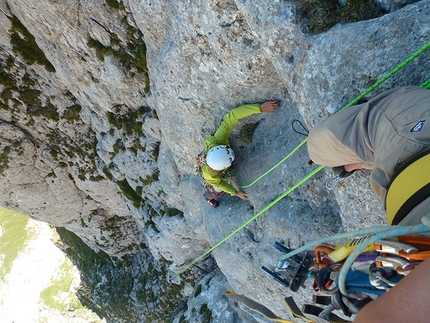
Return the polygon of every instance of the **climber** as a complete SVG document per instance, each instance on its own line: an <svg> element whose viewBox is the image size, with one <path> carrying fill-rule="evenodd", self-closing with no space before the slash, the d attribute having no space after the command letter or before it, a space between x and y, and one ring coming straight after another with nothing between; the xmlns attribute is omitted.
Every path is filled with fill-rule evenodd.
<svg viewBox="0 0 430 323"><path fill-rule="evenodd" d="M223 179L223 175L231 165L235 157L233 150L230 147L228 137L239 120L250 115L265 112L271 112L279 108L280 102L276 99L259 104L248 104L237 107L225 115L221 124L214 134L209 136L206 140L206 145L203 154L199 155L197 162L200 164L201 174L205 182L204 185L208 190L204 195L205 198L212 207L217 207L219 204L217 198L226 192L232 196L236 196L244 200L248 199L247 194L235 188Z"/></svg>
<svg viewBox="0 0 430 323"><path fill-rule="evenodd" d="M365 103L353 106L339 112L318 124L311 131L308 138L308 151L312 161L325 166L336 167L343 166L345 175L360 168L371 169L370 182L375 193L385 207L387 190L400 169L404 168L415 158L423 153L430 152L430 91L419 87L404 87L385 92ZM420 223L421 217L415 212L410 212L407 217L388 220L389 224L411 225Z"/></svg>
<svg viewBox="0 0 430 323"><path fill-rule="evenodd" d="M370 180L372 188L386 210L388 224L409 225L420 224L423 216L429 214L430 204L430 174L427 160L430 156L430 91L419 87L404 87L382 93L365 103L353 106L339 112L318 124L310 132L308 139L308 151L312 161L325 166L343 168L341 176L346 176L359 169L371 169ZM428 322L430 311L428 305L430 301L430 258L418 266L394 288L362 309L354 322Z"/></svg>

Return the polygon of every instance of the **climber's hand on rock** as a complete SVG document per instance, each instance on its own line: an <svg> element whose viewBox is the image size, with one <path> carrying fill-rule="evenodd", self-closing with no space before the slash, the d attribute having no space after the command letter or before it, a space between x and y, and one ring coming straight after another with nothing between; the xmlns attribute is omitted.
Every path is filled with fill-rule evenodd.
<svg viewBox="0 0 430 323"><path fill-rule="evenodd" d="M248 200L248 197L246 193L239 191L238 190L235 194L235 196L236 196L242 199L243 200Z"/></svg>
<svg viewBox="0 0 430 323"><path fill-rule="evenodd" d="M260 110L263 112L272 112L275 110L279 108L280 102L279 100L269 100L271 101L266 101L260 105Z"/></svg>

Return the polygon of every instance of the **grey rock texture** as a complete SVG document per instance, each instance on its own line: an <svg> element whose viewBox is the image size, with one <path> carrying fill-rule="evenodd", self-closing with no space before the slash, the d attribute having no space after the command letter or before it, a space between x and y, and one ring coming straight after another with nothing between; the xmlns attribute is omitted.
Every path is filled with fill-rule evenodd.
<svg viewBox="0 0 430 323"><path fill-rule="evenodd" d="M193 293L188 300L183 312L179 313L172 323L177 323L186 321L192 323L207 322L212 320L218 322L228 322L237 323L242 321L234 309L230 305L226 296L220 297L228 288L228 283L225 277L219 269L216 269L202 279L197 285ZM246 321L252 323L253 321L251 316L251 321Z"/></svg>
<svg viewBox="0 0 430 323"><path fill-rule="evenodd" d="M138 253L142 244L146 244L155 260L163 262L175 272L214 245L274 200L311 171L305 146L265 177L245 190L250 196L249 202L225 195L219 208L213 210L203 198L199 179L194 173L194 157L201 151L206 137L216 129L225 113L241 104L280 98L282 107L273 113L253 116L241 121L230 138L237 157L232 171L240 185L248 184L277 163L306 138L292 130L292 121L298 119L308 128L342 108L427 42L430 29L430 1L424 0L399 8L396 0L385 4L388 14L372 20L337 25L324 33L312 35L302 33L293 2L232 0L195 1L109 1L61 2L42 0L36 4L25 1L0 1L0 22L7 33L0 34L1 90L0 113L1 183L0 204L75 233L96 251L102 250L112 257L123 257ZM262 272L260 265L273 266L280 254L272 246L273 241L290 240L292 248L320 237L384 223L384 212L371 191L365 172L355 174L330 191L324 186L333 173L328 169L318 173L211 253L220 269L205 276L205 270L191 270L204 283L211 282L199 298L188 283L183 286L184 297L193 295L188 302L188 309L197 309L199 301L214 313L228 307L222 290L227 287L261 302L279 316L291 317L281 299L291 293ZM369 96L402 85L419 85L430 77L430 53L426 52L374 90ZM33 47L41 50L49 63L31 61L17 44L17 37L30 43L25 30L35 39ZM249 124L258 124L251 138L244 138L241 131ZM305 290L293 295L299 304L309 300L310 292ZM245 321L245 313L231 314L229 322ZM183 314L190 322L198 319L183 311L175 319L178 323ZM227 322L227 316L212 316L212 322Z"/></svg>

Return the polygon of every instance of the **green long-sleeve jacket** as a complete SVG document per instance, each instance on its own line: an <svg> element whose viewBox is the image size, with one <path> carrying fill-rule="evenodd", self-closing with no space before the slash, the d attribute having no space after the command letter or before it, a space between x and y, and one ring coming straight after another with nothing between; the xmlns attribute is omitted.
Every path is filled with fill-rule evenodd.
<svg viewBox="0 0 430 323"><path fill-rule="evenodd" d="M230 147L228 137L239 120L253 114L261 113L260 104L247 104L238 107L232 110L227 114L225 115L221 124L214 134L210 136L206 139L205 154L212 148L219 145L225 145ZM202 173L205 180L211 185L233 196L235 195L236 189L221 178L221 172L210 169L207 165L202 165Z"/></svg>

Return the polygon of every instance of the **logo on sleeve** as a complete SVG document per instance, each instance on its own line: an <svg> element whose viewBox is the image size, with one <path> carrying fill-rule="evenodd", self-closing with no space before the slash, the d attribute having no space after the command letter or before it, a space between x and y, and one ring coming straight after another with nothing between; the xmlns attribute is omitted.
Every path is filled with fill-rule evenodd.
<svg viewBox="0 0 430 323"><path fill-rule="evenodd" d="M411 133L415 133L421 131L426 120L422 120L424 121L419 121L410 131Z"/></svg>

